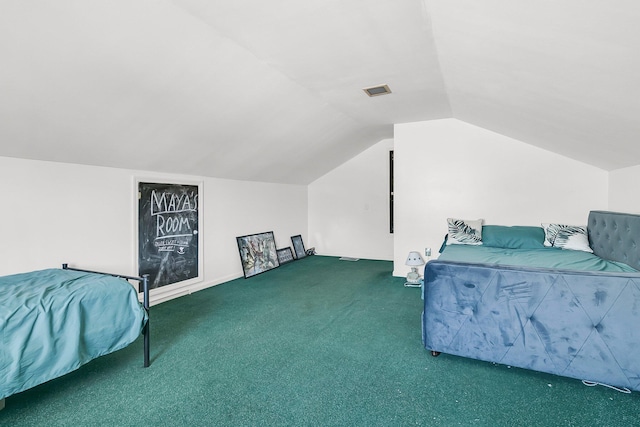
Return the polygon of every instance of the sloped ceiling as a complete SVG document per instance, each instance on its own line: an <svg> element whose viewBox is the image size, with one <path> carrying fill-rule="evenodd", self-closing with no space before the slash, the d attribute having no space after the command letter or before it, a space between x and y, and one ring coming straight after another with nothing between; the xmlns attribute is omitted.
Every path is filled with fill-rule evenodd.
<svg viewBox="0 0 640 427"><path fill-rule="evenodd" d="M454 117L605 169L611 169L640 164L640 146L635 140L640 130L640 56L640 7L633 1L424 0L233 0L222 1L198 0L0 0L0 156L16 157L236 179L302 184L309 183L384 138L393 137L393 123ZM369 99L361 88L387 83L394 93Z"/></svg>
<svg viewBox="0 0 640 427"><path fill-rule="evenodd" d="M633 0L600 1L596 0L479 0L428 0L427 6L432 18L437 49L447 92L454 117L606 170L610 170L640 164L640 2Z"/></svg>

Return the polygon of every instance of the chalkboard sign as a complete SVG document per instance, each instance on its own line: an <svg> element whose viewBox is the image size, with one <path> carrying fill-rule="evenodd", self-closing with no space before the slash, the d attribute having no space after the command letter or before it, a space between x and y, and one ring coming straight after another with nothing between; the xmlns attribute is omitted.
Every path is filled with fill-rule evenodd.
<svg viewBox="0 0 640 427"><path fill-rule="evenodd" d="M140 275L149 274L149 284L151 289L195 278L199 276L198 201L198 185L171 184L139 182L138 187L139 206L138 211L138 263Z"/></svg>

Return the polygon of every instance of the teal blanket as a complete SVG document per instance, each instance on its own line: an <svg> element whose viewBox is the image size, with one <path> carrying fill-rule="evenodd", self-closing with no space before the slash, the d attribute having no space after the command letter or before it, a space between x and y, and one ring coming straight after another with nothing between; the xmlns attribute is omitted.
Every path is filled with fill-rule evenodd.
<svg viewBox="0 0 640 427"><path fill-rule="evenodd" d="M95 358L112 352L127 346L139 336L146 321L146 312L139 302L136 290L126 280L104 275L57 269L50 269L34 272L0 277L0 331L1 335L0 356L0 399L22 391L72 371Z"/></svg>
<svg viewBox="0 0 640 427"><path fill-rule="evenodd" d="M521 249L511 249L483 246L455 245L447 245L438 260L443 261L448 261L513 266L532 267L586 271L627 272L637 272L633 268L623 263L608 261L588 252L555 248Z"/></svg>

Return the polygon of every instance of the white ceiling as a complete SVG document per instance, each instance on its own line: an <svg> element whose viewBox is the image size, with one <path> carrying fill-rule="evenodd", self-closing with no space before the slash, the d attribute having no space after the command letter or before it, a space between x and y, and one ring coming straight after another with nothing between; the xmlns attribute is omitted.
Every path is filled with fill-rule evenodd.
<svg viewBox="0 0 640 427"><path fill-rule="evenodd" d="M0 156L17 157L256 181L307 184L379 141L393 136L393 123L454 117L608 170L640 164L640 121L640 4L633 0L537 0L226 0L0 0ZM360 89L379 84L389 84L393 94L370 98Z"/></svg>

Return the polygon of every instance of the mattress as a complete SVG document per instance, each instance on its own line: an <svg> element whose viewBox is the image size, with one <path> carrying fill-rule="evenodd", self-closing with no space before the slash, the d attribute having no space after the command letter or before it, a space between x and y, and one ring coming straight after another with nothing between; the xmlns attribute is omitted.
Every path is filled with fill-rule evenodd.
<svg viewBox="0 0 640 427"><path fill-rule="evenodd" d="M447 245L437 260L446 261L513 266L548 268L562 270L617 272L638 272L633 268L621 262L605 260L591 253L582 251L561 249L552 247L525 249L513 249L484 246L458 245Z"/></svg>

